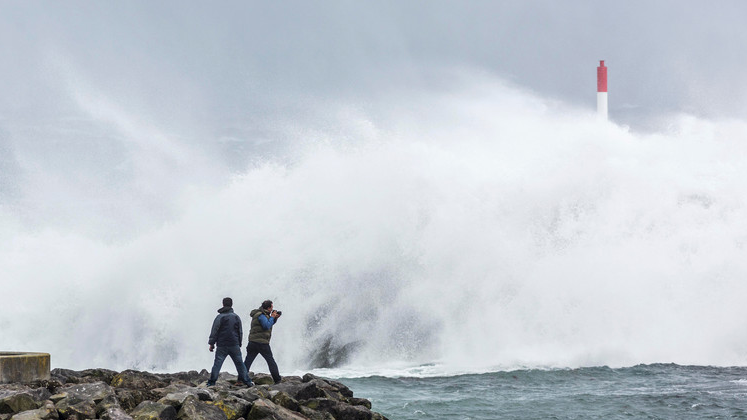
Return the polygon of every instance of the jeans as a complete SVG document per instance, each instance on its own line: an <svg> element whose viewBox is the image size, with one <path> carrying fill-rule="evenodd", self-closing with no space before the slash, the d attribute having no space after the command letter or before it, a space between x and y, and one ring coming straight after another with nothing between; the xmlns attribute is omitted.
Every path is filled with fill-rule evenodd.
<svg viewBox="0 0 747 420"><path fill-rule="evenodd" d="M252 383L248 376L247 368L241 359L241 350L239 346L219 346L216 350L215 359L210 378L208 381L208 385L214 385L218 378L223 363L227 356L230 356L235 365L238 375L240 381L247 384Z"/></svg>
<svg viewBox="0 0 747 420"><path fill-rule="evenodd" d="M275 361L269 344L252 342L250 341L247 347L247 355L244 363L247 370L248 370L258 354L261 354L265 360L275 383L279 383L281 381L281 377L279 373L278 367Z"/></svg>

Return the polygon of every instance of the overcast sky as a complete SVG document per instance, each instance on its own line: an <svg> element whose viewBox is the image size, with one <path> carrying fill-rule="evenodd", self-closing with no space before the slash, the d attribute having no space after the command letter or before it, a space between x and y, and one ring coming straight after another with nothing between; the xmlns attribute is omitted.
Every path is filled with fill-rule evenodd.
<svg viewBox="0 0 747 420"><path fill-rule="evenodd" d="M415 85L434 86L449 84L438 76L439 69L473 66L543 95L582 105L594 106L596 60L605 59L610 67L610 107L613 113L622 108L641 107L652 113L683 111L712 116L736 116L745 112L747 31L743 27L747 4L742 1L537 1L271 1L207 2L159 1L94 2L86 1L54 2L0 1L1 108L4 118L70 117L69 86L80 84L106 92L175 120L191 112L216 114L242 110L278 97L306 95L364 97L375 91Z"/></svg>

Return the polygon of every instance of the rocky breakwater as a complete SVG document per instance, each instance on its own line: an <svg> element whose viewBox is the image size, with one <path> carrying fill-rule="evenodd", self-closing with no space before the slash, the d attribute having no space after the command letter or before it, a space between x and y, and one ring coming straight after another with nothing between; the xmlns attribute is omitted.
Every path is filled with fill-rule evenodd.
<svg viewBox="0 0 747 420"><path fill-rule="evenodd" d="M129 370L119 372L103 369L93 369L81 371L54 369L51 373L51 379L22 384L0 384L0 420L75 420L92 419L115 420L248 420L262 419L289 420L307 419L316 420L381 420L387 417L372 411L370 400L354 397L352 391L342 383L307 374L302 377L284 377L281 383L274 385L269 375L259 374L253 376L256 385L250 388L235 385L235 377L224 372L215 386L207 388L208 371L159 374Z"/></svg>

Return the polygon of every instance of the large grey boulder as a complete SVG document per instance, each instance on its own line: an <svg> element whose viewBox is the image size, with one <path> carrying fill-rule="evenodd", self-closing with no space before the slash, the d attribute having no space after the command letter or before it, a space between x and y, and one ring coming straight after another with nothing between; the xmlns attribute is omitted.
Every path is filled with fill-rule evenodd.
<svg viewBox="0 0 747 420"><path fill-rule="evenodd" d="M155 374L133 370L126 370L114 376L110 384L114 387L123 388L142 390L152 390L156 388L163 388L169 385L168 381Z"/></svg>
<svg viewBox="0 0 747 420"><path fill-rule="evenodd" d="M34 397L29 390L9 390L7 391L0 391L0 414L13 414L23 412L23 411L34 410L40 407L41 405Z"/></svg>
<svg viewBox="0 0 747 420"><path fill-rule="evenodd" d="M30 410L19 413L11 417L11 420L56 420L60 417L54 405L51 401L47 401L39 408L34 410Z"/></svg>
<svg viewBox="0 0 747 420"><path fill-rule="evenodd" d="M121 409L119 402L114 393L110 394L96 404L96 412L99 419L103 413L112 409Z"/></svg>
<svg viewBox="0 0 747 420"><path fill-rule="evenodd" d="M245 417L251 407L252 402L235 396L230 395L207 403L208 404L216 407L222 410L228 420L237 420L243 417Z"/></svg>
<svg viewBox="0 0 747 420"><path fill-rule="evenodd" d="M11 417L11 420L57 420L59 417L59 415L55 408L54 404L50 401L46 401L40 408L33 410L24 411L20 413L16 414Z"/></svg>
<svg viewBox="0 0 747 420"><path fill-rule="evenodd" d="M272 385L274 384L274 380L271 375L262 373L253 374L251 372L249 376L255 385Z"/></svg>
<svg viewBox="0 0 747 420"><path fill-rule="evenodd" d="M297 400L291 396L287 392L281 391L275 391L275 392L271 399L274 403L278 405L294 411L298 411L300 406Z"/></svg>
<svg viewBox="0 0 747 420"><path fill-rule="evenodd" d="M130 412L136 407L144 401L152 399L151 393L148 391L144 391L129 389L119 388L115 388L115 393L118 401L120 405L125 411Z"/></svg>
<svg viewBox="0 0 747 420"><path fill-rule="evenodd" d="M329 413L321 411L317 411L304 406L299 407L299 412L310 420L335 420L333 416Z"/></svg>
<svg viewBox="0 0 747 420"><path fill-rule="evenodd" d="M122 408L118 407L113 407L115 408L110 408L106 410L99 415L102 420L133 420L131 416L125 412Z"/></svg>
<svg viewBox="0 0 747 420"><path fill-rule="evenodd" d="M174 373L175 374L166 374L160 375L169 380L173 384L177 383L192 386L196 386L201 383L205 382L209 379L210 373L204 369L200 372L194 371Z"/></svg>
<svg viewBox="0 0 747 420"><path fill-rule="evenodd" d="M70 404L68 400L63 400L54 405L62 419L66 419L70 418L75 419L93 419L97 417L96 406L92 401L82 401L72 404Z"/></svg>
<svg viewBox="0 0 747 420"><path fill-rule="evenodd" d="M304 408L310 409L316 412L324 412L329 414L335 419L358 420L370 420L383 419L384 417L377 413L372 412L370 409L362 405L352 405L348 403L329 398L314 398L306 400L300 402Z"/></svg>
<svg viewBox="0 0 747 420"><path fill-rule="evenodd" d="M67 400L69 404L73 404L84 401L90 401L96 404L108 397L114 397L115 395L114 390L108 384L98 381L100 382L85 383L81 383L69 385L58 388L56 396L63 395L64 397L60 402Z"/></svg>
<svg viewBox="0 0 747 420"><path fill-rule="evenodd" d="M189 396L182 405L177 415L178 420L227 420L227 416L221 408L209 404L201 401L196 396Z"/></svg>
<svg viewBox="0 0 747 420"><path fill-rule="evenodd" d="M98 413L102 412L109 408L119 407L114 391L108 384L99 381L90 383L83 382L64 386L57 389L58 393L52 396L56 401L55 406L61 418L65 419L69 418L88 419L96 418Z"/></svg>
<svg viewBox="0 0 747 420"><path fill-rule="evenodd" d="M178 391L169 393L162 398L157 401L160 403L170 405L178 409L184 402L189 396L194 397L203 400L203 398L200 398L198 393L196 389L192 388L189 388Z"/></svg>
<svg viewBox="0 0 747 420"><path fill-rule="evenodd" d="M319 381L323 383L323 387L331 389L341 394L346 397L353 397L353 392L346 386L340 382L329 379L323 379L309 373L308 373L303 376L302 380L304 383L316 381Z"/></svg>
<svg viewBox="0 0 747 420"><path fill-rule="evenodd" d="M177 416L177 412L173 406L151 401L142 401L130 414L134 420L175 420Z"/></svg>
<svg viewBox="0 0 747 420"><path fill-rule="evenodd" d="M268 400L262 399L254 402L251 409L246 418L248 420L260 420L264 419L271 420L307 420L307 417L277 405Z"/></svg>

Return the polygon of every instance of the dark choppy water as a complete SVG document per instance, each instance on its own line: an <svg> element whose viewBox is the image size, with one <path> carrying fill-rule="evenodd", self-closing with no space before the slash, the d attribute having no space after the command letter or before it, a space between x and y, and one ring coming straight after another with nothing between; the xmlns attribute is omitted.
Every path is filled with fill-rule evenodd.
<svg viewBox="0 0 747 420"><path fill-rule="evenodd" d="M529 370L428 378L390 378L378 377L342 379L359 396L371 399L375 409L393 420L420 419L712 419L747 418L747 367L720 367L682 366L671 364L655 364L616 369L604 367L560 370Z"/></svg>

